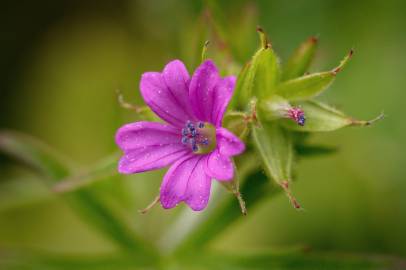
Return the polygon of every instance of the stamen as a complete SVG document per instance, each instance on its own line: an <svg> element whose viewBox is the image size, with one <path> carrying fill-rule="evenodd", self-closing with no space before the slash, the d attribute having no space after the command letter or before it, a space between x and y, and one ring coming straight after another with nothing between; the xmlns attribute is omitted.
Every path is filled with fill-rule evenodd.
<svg viewBox="0 0 406 270"><path fill-rule="evenodd" d="M187 144L188 142L188 138L186 137L182 137L181 141L183 145L184 144Z"/></svg>
<svg viewBox="0 0 406 270"><path fill-rule="evenodd" d="M303 110L297 107L295 108L290 108L287 113L287 116L291 119L295 121L298 125L303 126L305 125L306 118L305 117Z"/></svg>
<svg viewBox="0 0 406 270"><path fill-rule="evenodd" d="M181 130L182 136L181 140L182 144L189 146L193 152L204 151L208 151L209 149L204 150L199 147L203 147L207 148L210 144L210 140L207 136L209 133L204 129L206 125L205 124L204 122L200 122L194 123L190 121L187 121L184 128Z"/></svg>

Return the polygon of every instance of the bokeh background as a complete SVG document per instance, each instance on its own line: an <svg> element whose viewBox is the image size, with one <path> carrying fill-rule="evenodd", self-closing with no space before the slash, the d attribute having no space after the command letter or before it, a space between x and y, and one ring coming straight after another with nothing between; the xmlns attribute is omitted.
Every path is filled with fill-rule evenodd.
<svg viewBox="0 0 406 270"><path fill-rule="evenodd" d="M305 210L295 211L284 196L269 197L212 242L212 247L221 250L246 250L272 247L277 248L305 245L317 250L387 254L406 257L406 149L405 145L406 67L406 2L401 0L365 1L300 0L296 1L218 1L224 20L229 27L236 61L241 64L248 60L258 46L255 28L258 23L266 30L283 62L300 42L313 35L321 40L311 71L325 70L334 67L350 48L356 48L354 57L332 86L321 98L357 118L366 119L372 118L384 110L386 119L369 128L348 128L332 133L317 134L312 141L338 147L336 154L299 160L296 173L298 180L292 188ZM142 105L138 87L139 76L145 71L160 70L170 59L183 59L191 71L194 67L206 25L202 19L203 4L199 1L174 0L162 1L109 1L49 0L27 1L3 1L0 13L0 41L0 127L30 134L42 140L74 162L78 168L84 168L117 151L113 138L117 128L125 122L134 121L137 116L119 107L114 90L120 89L128 101ZM0 248L32 248L57 252L92 254L114 250L115 246L97 233L79 218L64 201L47 190L36 174L0 156ZM115 176L93 184L124 209L128 210L141 235L153 243L161 241L161 234L173 221L183 207L168 212L157 207L147 215L140 216L136 210L145 207L157 193L163 171L125 177Z"/></svg>

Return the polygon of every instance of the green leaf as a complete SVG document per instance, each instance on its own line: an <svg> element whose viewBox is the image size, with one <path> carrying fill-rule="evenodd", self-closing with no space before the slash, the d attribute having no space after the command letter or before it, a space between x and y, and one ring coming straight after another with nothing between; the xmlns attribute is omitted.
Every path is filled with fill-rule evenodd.
<svg viewBox="0 0 406 270"><path fill-rule="evenodd" d="M100 196L93 190L88 188L69 193L63 196L80 215L83 219L96 228L122 247L141 254L152 254L152 250L148 244L141 241L137 236L132 226L119 210L101 200ZM40 172L44 179L51 186L58 181L72 174L72 168L64 163L62 159L51 149L47 146L31 137L20 133L8 131L9 132L0 132L0 151L32 168Z"/></svg>
<svg viewBox="0 0 406 270"><path fill-rule="evenodd" d="M78 174L74 174L62 179L55 184L52 189L56 192L61 192L61 193L73 191L86 186L92 184L97 181L103 180L107 177L112 176L117 174L117 162L119 158L119 154L116 153L108 157L103 159L90 169L85 172L82 172Z"/></svg>
<svg viewBox="0 0 406 270"><path fill-rule="evenodd" d="M374 119L368 121L356 120L333 108L323 103L315 101L309 101L305 102L299 103L299 105L303 110L305 114L306 120L306 124L303 126L299 126L295 123L287 119L281 119L283 126L291 130L306 132L321 132L332 131L348 126L367 126L372 124L376 121L382 119L384 115L380 114L379 116Z"/></svg>
<svg viewBox="0 0 406 270"><path fill-rule="evenodd" d="M142 269L155 269L157 261L151 261L146 258L135 253L130 256L121 254L91 255L84 256L82 255L65 255L42 252L27 250L4 250L0 255L0 269L5 270L42 270L46 269L59 270L69 270L73 269L78 270L119 270Z"/></svg>
<svg viewBox="0 0 406 270"><path fill-rule="evenodd" d="M290 57L287 62L283 67L282 76L282 81L284 81L302 76L308 69L314 57L315 52L317 48L317 37L310 37L297 48Z"/></svg>
<svg viewBox="0 0 406 270"><path fill-rule="evenodd" d="M283 82L277 86L276 93L281 96L291 101L296 101L307 100L318 95L328 88L334 80L338 72L341 71L351 57L352 55L352 50L341 62L336 68L331 71L316 73L296 78Z"/></svg>
<svg viewBox="0 0 406 270"><path fill-rule="evenodd" d="M320 145L313 145L299 144L295 144L294 148L296 153L300 156L304 156L307 157L312 156L327 155L332 154L337 152L337 148L335 147Z"/></svg>
<svg viewBox="0 0 406 270"><path fill-rule="evenodd" d="M267 174L279 184L285 181L291 181L291 173L293 157L293 148L290 134L283 129L275 122L273 123L263 123L263 127L253 127L252 133L254 143L262 159Z"/></svg>
<svg viewBox="0 0 406 270"><path fill-rule="evenodd" d="M282 251L268 251L264 250L254 252L234 253L202 252L196 255L182 257L182 262L177 269L210 269L217 270L230 269L249 270L253 269L258 270L278 269L289 270L337 270L341 269L350 270L370 270L393 269L403 269L402 266L405 265L405 261L401 259L397 258L381 256L363 255L357 255L337 253L330 252L326 253L302 250Z"/></svg>
<svg viewBox="0 0 406 270"><path fill-rule="evenodd" d="M47 180L50 181L68 176L72 168L72 165L48 146L31 137L24 134L12 131L0 131L0 151L9 156L23 163L27 166L47 177Z"/></svg>

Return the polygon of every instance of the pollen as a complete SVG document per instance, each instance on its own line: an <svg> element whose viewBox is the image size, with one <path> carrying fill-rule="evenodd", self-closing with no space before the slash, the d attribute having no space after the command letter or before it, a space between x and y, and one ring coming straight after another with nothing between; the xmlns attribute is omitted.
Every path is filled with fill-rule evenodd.
<svg viewBox="0 0 406 270"><path fill-rule="evenodd" d="M182 136L181 140L182 144L188 146L193 152L198 153L207 153L211 151L214 147L211 146L215 145L215 131L214 127L210 124L202 122L197 122L195 123L191 121L187 121L184 128L181 131Z"/></svg>

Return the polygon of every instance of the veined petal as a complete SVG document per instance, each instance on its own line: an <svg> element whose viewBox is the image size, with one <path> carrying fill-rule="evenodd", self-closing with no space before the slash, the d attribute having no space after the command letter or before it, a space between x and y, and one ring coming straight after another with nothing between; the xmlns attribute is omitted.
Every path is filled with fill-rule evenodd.
<svg viewBox="0 0 406 270"><path fill-rule="evenodd" d="M186 149L183 145L179 144L171 144L173 145L153 146L148 146L138 149L130 150L125 153L120 160L118 167L118 171L123 174L130 174L163 168L173 163L181 158L185 156L190 155L190 150Z"/></svg>
<svg viewBox="0 0 406 270"><path fill-rule="evenodd" d="M232 162L230 158L230 157L220 154L219 150L216 148L213 152L208 155L207 160L205 164L205 170L208 175L217 180L230 180L233 178L234 174L234 170Z"/></svg>
<svg viewBox="0 0 406 270"><path fill-rule="evenodd" d="M181 142L181 136L179 131L172 126L159 123L147 122L138 122L125 125L119 129L116 135L116 143L124 152L124 156L120 159L118 169L120 173L128 174L157 169L167 166L184 156L190 154L190 149L184 146Z"/></svg>
<svg viewBox="0 0 406 270"><path fill-rule="evenodd" d="M153 122L141 121L127 124L121 127L117 132L115 138L116 143L123 151L128 150L140 148L146 146L156 145L173 144L181 144L181 135L180 130L172 126L164 124Z"/></svg>
<svg viewBox="0 0 406 270"><path fill-rule="evenodd" d="M214 104L212 112L212 118L211 122L217 127L221 127L223 117L227 107L232 97L235 86L236 80L235 76L229 76L222 79L220 79L214 90Z"/></svg>
<svg viewBox="0 0 406 270"><path fill-rule="evenodd" d="M165 68L165 75L157 72L147 72L142 75L140 83L140 87L141 93L146 103L160 118L173 125L179 127L183 126L186 121L194 119L185 105L187 103L188 95L187 87L180 82L183 81L188 81L187 73L176 63L170 63ZM178 79L174 79L175 75L179 77ZM176 86L181 88L172 88ZM167 84L168 81L169 87Z"/></svg>
<svg viewBox="0 0 406 270"><path fill-rule="evenodd" d="M210 194L211 180L204 170L204 163L206 160L207 156L203 155L192 155L194 156L184 158L173 164L164 177L164 179L161 185L160 196L160 200L164 209L172 208L182 201L185 201L193 210L198 211L203 210L207 205Z"/></svg>
<svg viewBox="0 0 406 270"><path fill-rule="evenodd" d="M220 77L217 69L214 63L210 60L207 60L198 67L193 75L190 83L189 92L189 97L192 108L195 115L200 121L208 122L212 122L212 115L214 103L214 93L215 87L219 81Z"/></svg>
<svg viewBox="0 0 406 270"><path fill-rule="evenodd" d="M187 115L191 121L195 120L194 115L189 99L189 91L190 77L188 72L184 64L179 60L173 60L166 65L162 73L165 82L167 86L180 105L185 111Z"/></svg>
<svg viewBox="0 0 406 270"><path fill-rule="evenodd" d="M232 156L240 154L245 150L245 146L243 142L236 136L232 133L226 129L221 127L216 129L216 133L217 147L221 155L230 156Z"/></svg>

